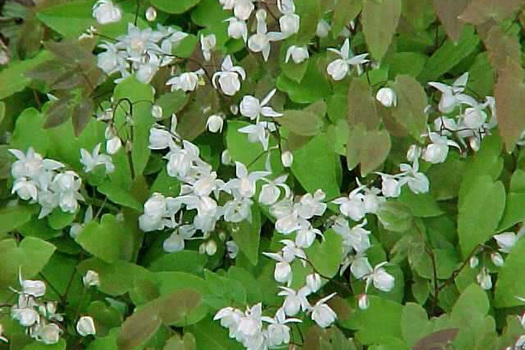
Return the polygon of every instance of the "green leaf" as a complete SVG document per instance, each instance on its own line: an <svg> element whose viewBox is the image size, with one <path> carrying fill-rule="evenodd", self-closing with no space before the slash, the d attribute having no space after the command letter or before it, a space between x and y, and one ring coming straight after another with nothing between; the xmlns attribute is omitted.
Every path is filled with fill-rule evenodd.
<svg viewBox="0 0 525 350"><path fill-rule="evenodd" d="M403 311L401 321L401 326L403 338L409 346L413 345L417 340L421 338L427 334L430 323L425 309L419 305L414 303L409 302L403 307Z"/></svg>
<svg viewBox="0 0 525 350"><path fill-rule="evenodd" d="M5 207L0 209L0 233L7 233L12 231L16 229L29 222L32 216L35 212L35 208L29 206L15 205L17 206Z"/></svg>
<svg viewBox="0 0 525 350"><path fill-rule="evenodd" d="M296 35L297 45L307 45L313 37L314 37L319 19L322 15L320 4L320 0L303 0L295 3L296 8L296 12L300 18L300 26L299 31Z"/></svg>
<svg viewBox="0 0 525 350"><path fill-rule="evenodd" d="M133 77L130 77L116 86L114 93L114 98L117 102L121 99L127 99L133 103L132 113L133 127L132 154L133 167L135 175L141 175L145 168L151 152L149 148L149 130L154 123L154 119L151 113L152 104L154 100L154 93L151 85L141 83ZM128 107L123 102L123 106Z"/></svg>
<svg viewBox="0 0 525 350"><path fill-rule="evenodd" d="M96 258L93 258L82 261L78 267L79 272L83 275L89 270L93 270L99 274L100 282L99 290L104 293L113 296L123 295L133 288L135 280L152 279L152 273L144 267L131 263L123 261L117 261L110 264Z"/></svg>
<svg viewBox="0 0 525 350"><path fill-rule="evenodd" d="M28 345L23 348L23 350L65 350L66 348L66 342L64 339L60 339L57 344L45 344L41 342L35 341Z"/></svg>
<svg viewBox="0 0 525 350"><path fill-rule="evenodd" d="M453 68L465 58L475 51L479 43L479 37L476 35L473 27L465 26L457 44L450 40L447 40L428 60L422 72L418 78L418 80L426 82L430 81L434 81Z"/></svg>
<svg viewBox="0 0 525 350"><path fill-rule="evenodd" d="M365 310L360 310L356 309L351 315L350 319L341 324L343 327L353 329L357 331L356 335L356 339L366 345L377 343L386 338L391 337L402 338L401 322L403 310L402 305L393 302L376 296L369 296L369 308Z"/></svg>
<svg viewBox="0 0 525 350"><path fill-rule="evenodd" d="M56 230L60 230L63 229L69 225L72 224L75 219L76 215L77 214L73 213L64 212L59 208L55 208L53 211L47 218L48 225L52 228Z"/></svg>
<svg viewBox="0 0 525 350"><path fill-rule="evenodd" d="M261 224L260 211L254 204L251 208L251 220L247 219L239 223L230 223L229 228L234 241L239 247L241 251L253 265L257 265L259 254L259 248Z"/></svg>
<svg viewBox="0 0 525 350"><path fill-rule="evenodd" d="M458 217L458 232L460 245L463 256L466 257L478 244L482 244L493 235L503 214L505 206L505 189L501 182L494 182L489 175L483 175L478 177L472 185L470 191L463 196L460 192L460 203Z"/></svg>
<svg viewBox="0 0 525 350"><path fill-rule="evenodd" d="M210 319L206 319L188 328L195 337L197 345L197 349L229 350L241 350L245 348L242 345L234 339L230 339L228 335L228 330L220 326L219 323Z"/></svg>
<svg viewBox="0 0 525 350"><path fill-rule="evenodd" d="M411 227L413 218L410 209L404 204L400 202L389 201L383 204L382 204L377 214L378 218L381 223L387 230L392 231L399 232L403 232L407 230Z"/></svg>
<svg viewBox="0 0 525 350"><path fill-rule="evenodd" d="M160 10L168 13L175 14L181 14L187 11L191 8L198 4L200 0L179 0L175 1L169 0L151 0L151 4Z"/></svg>
<svg viewBox="0 0 525 350"><path fill-rule="evenodd" d="M46 154L49 146L49 141L43 132L43 126L44 120L43 115L33 108L27 108L18 117L16 121L11 147L26 152L29 147L33 147L35 151L39 153L43 156Z"/></svg>
<svg viewBox="0 0 525 350"><path fill-rule="evenodd" d="M427 96L423 88L415 78L407 75L399 75L396 79L394 86L394 89L397 95L398 102L396 107L392 109L392 115L397 122L418 141L422 134L426 132L427 124L427 116L424 111L427 105Z"/></svg>
<svg viewBox="0 0 525 350"><path fill-rule="evenodd" d="M202 275L206 261L206 256L195 251L187 250L166 254L151 263L150 270L154 272L167 271L177 271L189 273L197 275Z"/></svg>
<svg viewBox="0 0 525 350"><path fill-rule="evenodd" d="M312 103L321 99L327 97L331 94L331 87L326 74L320 70L320 62L319 56L315 57L311 57L308 61L308 67L301 82L299 83L289 78L282 73L277 80L276 85L278 89L287 93L292 101L298 103Z"/></svg>
<svg viewBox="0 0 525 350"><path fill-rule="evenodd" d="M133 248L133 239L123 222L119 221L115 216L107 214L102 217L100 223L93 221L86 225L77 238L77 242L88 252L104 261L111 263L117 260L130 260Z"/></svg>
<svg viewBox="0 0 525 350"><path fill-rule="evenodd" d="M334 198L340 194L338 178L340 178L341 168L338 157L334 152L328 139L325 134L320 134L312 139L302 148L294 152L294 161L292 165L292 172L301 184L307 191L312 193L321 188L326 194L328 198Z"/></svg>
<svg viewBox="0 0 525 350"><path fill-rule="evenodd" d="M357 17L362 8L362 0L337 0L334 7L332 19L332 29L333 35L338 35L344 27Z"/></svg>
<svg viewBox="0 0 525 350"><path fill-rule="evenodd" d="M498 278L495 289L494 303L496 307L501 308L520 306L524 303L516 297L525 297L525 275L522 273L525 262L525 240L521 238L512 249L510 253L505 260L505 263L498 274Z"/></svg>
<svg viewBox="0 0 525 350"><path fill-rule="evenodd" d="M415 194L407 188L405 187L402 191L399 201L403 203L409 207L412 213L416 217L431 217L440 216L443 212L436 201L430 193L425 193Z"/></svg>
<svg viewBox="0 0 525 350"><path fill-rule="evenodd" d="M401 14L402 4L402 0L364 0L362 16L363 32L370 51L372 55L377 61L381 61L387 51L388 48L396 31Z"/></svg>
<svg viewBox="0 0 525 350"><path fill-rule="evenodd" d="M41 271L54 253L55 249L54 245L38 238L32 237L25 237L18 247L16 241L12 239L8 239L0 241L0 255L2 258L0 261L0 285L7 287L17 285L19 271L21 271L23 278L31 278Z"/></svg>
<svg viewBox="0 0 525 350"><path fill-rule="evenodd" d="M139 211L143 211L143 205L130 191L119 186L110 181L106 181L106 182L97 187L98 191L105 195L113 202Z"/></svg>
<svg viewBox="0 0 525 350"><path fill-rule="evenodd" d="M316 240L313 245L305 251L309 260L318 272L324 276L331 277L335 276L339 269L342 256L336 253L342 251L342 237L332 230L328 230L323 234L324 240L321 242Z"/></svg>
<svg viewBox="0 0 525 350"><path fill-rule="evenodd" d="M11 63L8 67L0 72L0 81L9 83L0 84L0 100L10 96L15 93L21 91L31 83L31 79L25 76L25 73L51 58L51 54L47 51L42 51L34 57L26 60Z"/></svg>

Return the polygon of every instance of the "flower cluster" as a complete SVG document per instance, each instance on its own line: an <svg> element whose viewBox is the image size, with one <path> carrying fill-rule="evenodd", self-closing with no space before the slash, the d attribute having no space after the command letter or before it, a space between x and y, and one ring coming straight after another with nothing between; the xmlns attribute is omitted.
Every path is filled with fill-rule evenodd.
<svg viewBox="0 0 525 350"><path fill-rule="evenodd" d="M117 38L115 44L107 41L98 46L103 50L98 56L98 67L103 70L106 74L110 75L118 72L122 76L114 81L117 83L123 81L125 78L133 74L140 81L148 84L160 68L172 63L175 58L171 51L188 35L171 27L165 27L159 24L156 31L151 28L142 30L131 23L128 23L128 33Z"/></svg>
<svg viewBox="0 0 525 350"><path fill-rule="evenodd" d="M17 304L13 305L11 309L11 316L14 320L18 321L21 326L26 328L29 335L33 338L46 344L54 344L58 342L63 332L58 323L63 321L63 316L57 312L57 302L45 302L40 299L46 294L46 286L44 282L37 280L24 280L20 277L21 291L15 291L19 294Z"/></svg>
<svg viewBox="0 0 525 350"><path fill-rule="evenodd" d="M64 170L64 164L51 159L45 159L30 147L25 154L21 150L11 149L10 151L18 160L12 164L11 173L15 181L12 189L12 193L16 193L23 200L28 200L32 203L38 203L41 207L39 218L45 217L58 207L64 212L75 213L79 206L78 201L84 199L79 192L82 182L80 178L74 171L68 170Z"/></svg>

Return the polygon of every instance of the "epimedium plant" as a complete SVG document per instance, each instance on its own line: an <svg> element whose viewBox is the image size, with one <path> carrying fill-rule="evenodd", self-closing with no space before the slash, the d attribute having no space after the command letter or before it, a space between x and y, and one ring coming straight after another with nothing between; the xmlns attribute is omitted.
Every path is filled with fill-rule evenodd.
<svg viewBox="0 0 525 350"><path fill-rule="evenodd" d="M520 45L524 2L517 0L123 0L46 1L26 7L12 1L3 6L0 84L0 198L0 273L1 347L8 349L188 349L326 349L521 349L525 344L523 306L525 298L523 221L525 119L521 115L523 75Z"/></svg>

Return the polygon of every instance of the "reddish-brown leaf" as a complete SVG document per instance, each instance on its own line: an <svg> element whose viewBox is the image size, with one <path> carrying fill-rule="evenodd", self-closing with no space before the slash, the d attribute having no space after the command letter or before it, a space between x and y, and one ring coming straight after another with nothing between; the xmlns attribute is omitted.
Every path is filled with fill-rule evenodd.
<svg viewBox="0 0 525 350"><path fill-rule="evenodd" d="M457 41L459 39L463 26L463 22L460 21L458 17L465 9L467 5L468 1L466 0L433 0L434 8L439 19L443 25L445 30L447 34L453 41Z"/></svg>
<svg viewBox="0 0 525 350"><path fill-rule="evenodd" d="M484 23L491 19L500 22L510 17L522 7L525 5L525 0L471 0L469 3L464 12L460 15L460 19L464 22L479 25Z"/></svg>

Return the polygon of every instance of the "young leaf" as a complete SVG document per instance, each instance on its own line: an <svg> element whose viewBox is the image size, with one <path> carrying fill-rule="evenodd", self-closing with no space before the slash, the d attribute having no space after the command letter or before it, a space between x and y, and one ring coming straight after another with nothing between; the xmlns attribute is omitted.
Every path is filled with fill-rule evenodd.
<svg viewBox="0 0 525 350"><path fill-rule="evenodd" d="M381 61L387 51L388 48L396 31L401 14L402 4L402 0L364 0L362 16L363 32L370 51L375 60Z"/></svg>
<svg viewBox="0 0 525 350"><path fill-rule="evenodd" d="M392 109L392 115L396 122L398 123L417 140L419 140L422 134L426 132L427 124L427 116L424 111L427 105L427 97L423 88L415 78L407 75L401 75L396 78L394 87L398 100L397 106Z"/></svg>
<svg viewBox="0 0 525 350"><path fill-rule="evenodd" d="M349 169L353 169L359 164L361 165L360 170L362 176L365 176L374 170L380 167L387 158L390 151L391 145L390 135L387 130L365 130L361 124L351 129L350 130L347 143L347 161Z"/></svg>
<svg viewBox="0 0 525 350"><path fill-rule="evenodd" d="M446 32L453 42L457 42L460 36L463 27L463 23L461 21L458 17L464 10L468 4L468 0L433 0L434 9Z"/></svg>
<svg viewBox="0 0 525 350"><path fill-rule="evenodd" d="M463 257L467 257L478 244L482 244L491 237L494 233L502 216L505 205L505 189L501 182L494 182L489 175L482 175L477 178L467 193L460 192L460 203L458 217L458 229L459 241Z"/></svg>
<svg viewBox="0 0 525 350"><path fill-rule="evenodd" d="M365 126L367 130L376 130L380 122L380 116L377 109L376 101L372 96L371 89L365 78L353 78L349 88L347 96L348 101L347 108L347 117L348 123L352 126L356 126L361 123Z"/></svg>
<svg viewBox="0 0 525 350"><path fill-rule="evenodd" d="M480 25L490 20L494 20L500 22L507 18L511 17L516 12L525 4L524 0L474 0L469 2L467 7L459 17L462 21L476 25Z"/></svg>

